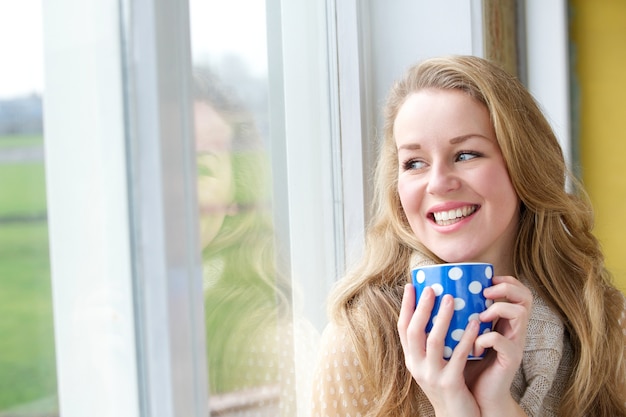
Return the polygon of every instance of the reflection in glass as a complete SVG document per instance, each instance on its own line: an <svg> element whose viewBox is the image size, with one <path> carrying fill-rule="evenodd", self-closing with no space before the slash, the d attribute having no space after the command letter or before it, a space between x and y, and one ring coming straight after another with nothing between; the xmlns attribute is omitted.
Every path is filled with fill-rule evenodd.
<svg viewBox="0 0 626 417"><path fill-rule="evenodd" d="M268 120L268 86L264 2L241 0L230 2L192 0L190 5L194 64L194 116L197 157L199 216L203 266L210 414L224 416L295 416L301 404L296 404L296 365L304 362L295 360L294 353L308 355L307 364L312 361L318 335L313 326L292 311L292 281L278 272L278 255L275 250L270 171Z"/></svg>
<svg viewBox="0 0 626 417"><path fill-rule="evenodd" d="M42 48L41 5L38 1L0 2L0 52L6 65L0 66L0 416L23 417L30 416L52 416L58 414L48 239L43 151L42 106L43 53Z"/></svg>
<svg viewBox="0 0 626 417"><path fill-rule="evenodd" d="M262 409L275 416L277 407L282 407L287 415L294 415L288 411L293 406L279 400L295 397L287 392L280 391L294 388L283 384L292 370L291 338L286 333L290 326L289 304L290 290L288 281L279 279L276 273L267 176L266 156L251 118L244 109L221 90L216 78L198 70L196 74L195 115L201 236L203 251L205 303L205 319L207 330L207 353L210 390L213 394L238 393L241 402L253 401L256 414ZM219 407L219 396L215 396L213 406Z"/></svg>

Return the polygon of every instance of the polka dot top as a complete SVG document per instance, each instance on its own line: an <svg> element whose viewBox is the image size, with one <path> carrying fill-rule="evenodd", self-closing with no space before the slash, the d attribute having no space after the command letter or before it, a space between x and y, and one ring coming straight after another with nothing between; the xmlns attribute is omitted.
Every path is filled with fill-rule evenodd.
<svg viewBox="0 0 626 417"><path fill-rule="evenodd" d="M319 362L313 383L312 417L361 417L365 415L373 396L364 383L362 371L354 349L344 332L334 325L330 323L323 333L320 347Z"/></svg>

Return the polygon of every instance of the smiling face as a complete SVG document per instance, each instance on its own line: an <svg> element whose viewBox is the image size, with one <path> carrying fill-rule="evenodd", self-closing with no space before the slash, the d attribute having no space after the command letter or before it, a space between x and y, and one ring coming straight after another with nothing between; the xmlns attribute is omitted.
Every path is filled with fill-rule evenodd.
<svg viewBox="0 0 626 417"><path fill-rule="evenodd" d="M200 212L200 234L202 248L206 247L214 238L220 229L227 215L232 214L234 198L234 187L232 173L231 153L232 129L209 103L199 101L194 103L195 129L198 175L197 183L198 200Z"/></svg>
<svg viewBox="0 0 626 417"><path fill-rule="evenodd" d="M398 151L398 191L401 203L410 227L420 242L436 255L447 262L481 261L493 263L499 274L510 271L512 263L512 253L519 217L519 201L509 177L486 106L459 90L426 89L410 94L399 110L394 123L393 131Z"/></svg>

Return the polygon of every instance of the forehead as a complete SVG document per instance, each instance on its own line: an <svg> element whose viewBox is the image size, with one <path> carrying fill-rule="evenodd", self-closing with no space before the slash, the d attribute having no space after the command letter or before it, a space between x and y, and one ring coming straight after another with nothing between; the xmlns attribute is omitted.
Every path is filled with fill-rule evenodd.
<svg viewBox="0 0 626 417"><path fill-rule="evenodd" d="M199 101L194 103L194 118L196 146L198 151L221 151L228 150L231 145L233 133L232 128L226 120L209 104L205 102Z"/></svg>
<svg viewBox="0 0 626 417"><path fill-rule="evenodd" d="M393 126L393 134L398 146L408 143L419 143L428 140L453 140L473 134L495 139L493 127L486 106L463 91L459 90L425 89L410 94L398 110Z"/></svg>

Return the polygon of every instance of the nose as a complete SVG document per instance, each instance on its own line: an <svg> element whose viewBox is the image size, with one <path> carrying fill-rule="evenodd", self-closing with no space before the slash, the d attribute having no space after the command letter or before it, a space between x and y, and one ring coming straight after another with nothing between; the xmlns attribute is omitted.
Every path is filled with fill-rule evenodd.
<svg viewBox="0 0 626 417"><path fill-rule="evenodd" d="M431 167L428 179L427 192L434 195L442 195L459 189L461 182L457 172L455 172L454 167L444 162L440 162L431 164Z"/></svg>

